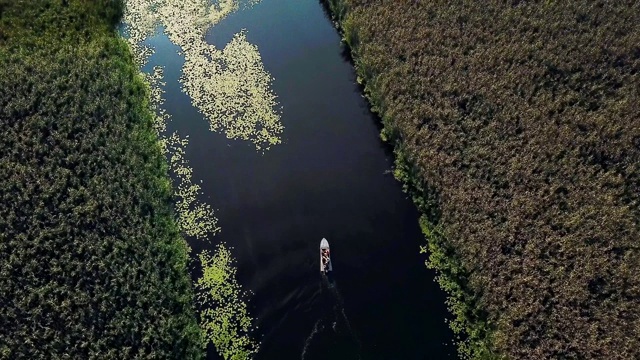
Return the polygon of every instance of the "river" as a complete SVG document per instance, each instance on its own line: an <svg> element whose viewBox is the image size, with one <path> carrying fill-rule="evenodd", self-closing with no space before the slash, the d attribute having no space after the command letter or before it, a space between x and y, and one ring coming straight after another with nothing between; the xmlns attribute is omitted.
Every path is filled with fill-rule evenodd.
<svg viewBox="0 0 640 360"><path fill-rule="evenodd" d="M257 337L261 343L257 359L443 359L455 357L452 332L445 323L446 311L444 294L433 280L435 274L424 266L426 255L419 253L419 246L425 242L419 230L416 210L390 172L393 160L390 150L379 138L379 120L370 112L338 34L322 5L316 0L265 0L251 8L231 14L207 32L206 41L221 49L240 29L246 29L247 40L258 47L266 70L275 78L272 85L282 112L282 143L263 153L257 152L252 144L209 131L209 125L192 105L188 96L181 91L178 81L183 61L178 50L161 32L147 41L157 49L147 66L160 65L165 66L166 100L164 107L173 117L168 130L190 135L186 155L194 170L193 178L202 180L203 199L214 207L222 231L210 242L190 241L193 251L211 249L216 242L223 241L230 245L237 260L239 284L253 292L248 307L258 326ZM333 277L330 282L319 273L318 245L323 236L330 241L334 268ZM209 347L208 359L218 359L215 349Z"/></svg>

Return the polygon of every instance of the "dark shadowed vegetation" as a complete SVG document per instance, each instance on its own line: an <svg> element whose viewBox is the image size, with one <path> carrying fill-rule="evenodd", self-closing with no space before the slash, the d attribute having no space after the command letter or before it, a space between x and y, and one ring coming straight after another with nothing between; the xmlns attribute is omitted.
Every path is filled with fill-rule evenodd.
<svg viewBox="0 0 640 360"><path fill-rule="evenodd" d="M431 249L429 265L440 270L440 284L450 292L450 306L456 317L451 326L468 338L459 345L461 353L478 358L540 359L579 358L640 359L640 3L633 1L507 1L478 2L337 0L328 1L354 54L357 69L373 107L384 119L383 137L393 140L399 157L396 175L405 181L425 215L421 221Z"/></svg>
<svg viewBox="0 0 640 360"><path fill-rule="evenodd" d="M82 1L78 0L24 1L0 0L0 359L90 358L119 359L131 358L188 359L201 357L201 340L192 304L192 290L187 271L187 252L171 210L171 191L165 162L152 129L147 89L134 65L126 43L118 38L115 27L122 12L122 3L118 1Z"/></svg>

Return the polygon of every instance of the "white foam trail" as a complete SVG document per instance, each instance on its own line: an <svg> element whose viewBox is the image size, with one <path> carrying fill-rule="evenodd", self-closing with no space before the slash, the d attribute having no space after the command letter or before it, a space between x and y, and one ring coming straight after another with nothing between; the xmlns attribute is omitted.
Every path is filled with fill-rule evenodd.
<svg viewBox="0 0 640 360"><path fill-rule="evenodd" d="M343 299L334 283L334 286L330 286L331 291L333 294L336 301L336 305L334 308L334 310L340 309L341 314L347 327L349 334L356 342L358 346L358 359L361 359L360 355L361 347L362 349L360 340L355 333L352 328L349 320L346 314ZM335 321L333 328L335 332L337 321ZM338 317L336 314L336 318Z"/></svg>
<svg viewBox="0 0 640 360"><path fill-rule="evenodd" d="M334 333L338 334L338 324L344 322L349 335L356 343L358 347L358 359L361 360L361 350L362 348L360 340L353 330L345 311L344 302L335 282L336 281L329 281L324 275L319 292L323 292L324 288L328 289L331 294L333 299L332 310L329 314L326 314L316 321L312 331L306 339L304 345L301 356L301 360L304 360L309 346L312 340L319 332L324 330L325 326L321 322L326 319L327 324L331 324L331 327Z"/></svg>
<svg viewBox="0 0 640 360"><path fill-rule="evenodd" d="M314 336L320 331L318 330L322 330L324 327L319 328L320 322L321 324L321 319L317 320L313 327L312 331L306 339L305 342L302 352L301 356L301 360L304 360L309 345Z"/></svg>

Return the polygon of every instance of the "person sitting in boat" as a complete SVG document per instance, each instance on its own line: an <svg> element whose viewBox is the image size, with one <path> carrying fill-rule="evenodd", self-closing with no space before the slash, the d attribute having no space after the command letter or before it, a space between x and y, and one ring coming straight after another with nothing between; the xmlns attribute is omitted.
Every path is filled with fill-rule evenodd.
<svg viewBox="0 0 640 360"><path fill-rule="evenodd" d="M325 268L326 269L328 265L329 259L329 253L328 249L323 249L322 254L322 259L323 265Z"/></svg>

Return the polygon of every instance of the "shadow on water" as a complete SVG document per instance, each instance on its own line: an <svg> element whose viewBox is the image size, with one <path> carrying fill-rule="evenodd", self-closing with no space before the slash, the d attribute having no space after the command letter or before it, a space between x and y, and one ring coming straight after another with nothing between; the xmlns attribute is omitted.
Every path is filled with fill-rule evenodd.
<svg viewBox="0 0 640 360"><path fill-rule="evenodd" d="M355 70L355 62L351 50L347 44L341 39L339 47L340 49L340 55L343 61L351 65ZM318 3L323 11L324 17L336 27L336 33L341 31L337 28L338 24L334 20L326 0L319 0ZM370 107L367 106L369 115L374 121L373 122L380 133L383 130L384 126L382 119L378 113L371 111ZM354 72L354 79L353 84L356 92L360 94L364 97L365 92L365 88L364 84L354 80L356 77ZM387 156L393 158L393 144L386 142L383 146Z"/></svg>

